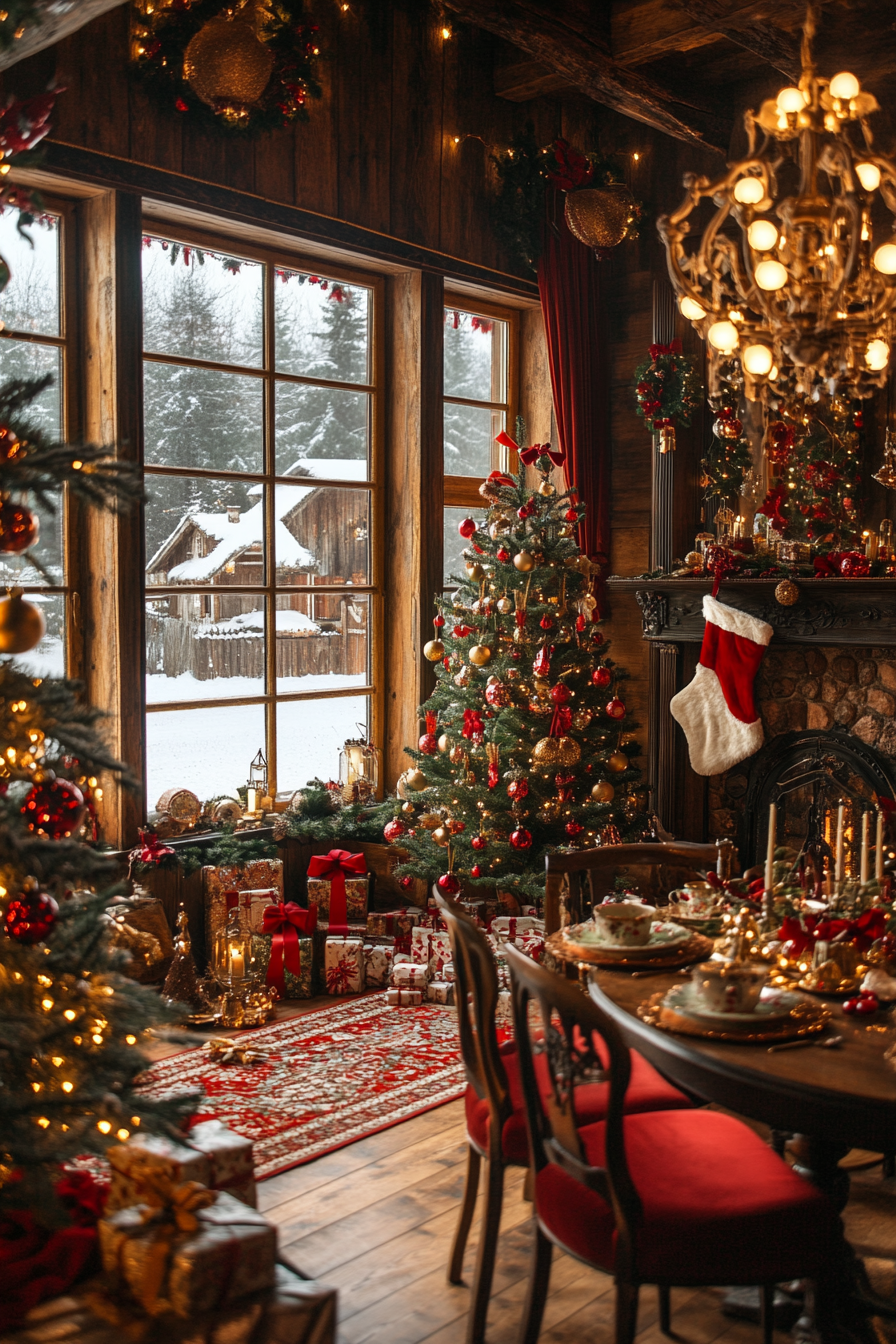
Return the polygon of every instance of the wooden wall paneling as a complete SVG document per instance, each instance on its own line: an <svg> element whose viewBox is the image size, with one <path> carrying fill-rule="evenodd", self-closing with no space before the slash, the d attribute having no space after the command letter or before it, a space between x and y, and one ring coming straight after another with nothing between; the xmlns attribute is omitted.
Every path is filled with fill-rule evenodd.
<svg viewBox="0 0 896 1344"><path fill-rule="evenodd" d="M347 28L358 26L359 16L353 9L344 13L336 5L316 10L315 21L319 24L322 49L333 53L333 59L319 63L318 77L322 90L321 100L311 100L309 106L309 122L296 127L293 133L291 180L287 181L286 164L282 165L283 178L278 178L278 169L268 173L269 152L256 175L256 191L271 200L289 200L325 215L337 216L339 211L339 179L344 167L340 162L337 105L338 64ZM284 146L283 160L288 157Z"/></svg>
<svg viewBox="0 0 896 1344"><path fill-rule="evenodd" d="M58 52L57 77L67 91L59 98L54 116L54 135L76 143L101 142L106 152L122 157L128 157L130 136L128 120L128 66L130 42L129 4L114 9L80 30L53 49ZM14 73L8 78L14 82L17 77Z"/></svg>
<svg viewBox="0 0 896 1344"><path fill-rule="evenodd" d="M129 90L129 157L137 162L149 164L159 164L174 172L183 172L183 143L185 124L182 116L173 109L166 111L160 107L156 98L136 80L131 80Z"/></svg>
<svg viewBox="0 0 896 1344"><path fill-rule="evenodd" d="M440 232L442 151L447 128L442 125L443 42L434 8L406 1L394 6L392 44L392 98L395 111L391 152L391 172L393 184L391 233L414 242L428 241L431 245L455 254L454 239L450 245Z"/></svg>
<svg viewBox="0 0 896 1344"><path fill-rule="evenodd" d="M433 595L441 587L443 486L442 411L443 284L440 276L424 272L407 272L387 280L388 438L385 514L385 550L390 559L390 583L385 609L387 688L384 741L384 781L388 790L409 763L403 748L417 739L417 708L429 695L435 678L422 656L422 647L432 635Z"/></svg>
<svg viewBox="0 0 896 1344"><path fill-rule="evenodd" d="M116 456L139 463L142 451L142 391L141 202L139 196L109 192L79 204L82 262L84 429L87 439L115 446ZM132 595L141 591L144 567L142 510L137 506L123 515L86 511L81 530L83 590L80 595L84 626L85 676L88 698L107 712L105 735L115 754L143 779L144 684L143 606L134 609ZM107 779L100 815L105 840L123 847L134 842L141 815L140 798Z"/></svg>
<svg viewBox="0 0 896 1344"><path fill-rule="evenodd" d="M410 81L398 101L390 84L391 52L372 59L367 26L356 12L350 25L347 14L339 29L338 59L335 67L336 109L338 132L338 216L383 232L389 232L391 227L390 147L393 134L393 104L396 110L396 135L405 134Z"/></svg>
<svg viewBox="0 0 896 1344"><path fill-rule="evenodd" d="M551 441L554 436L552 396L542 309L538 308L523 310L520 316L520 342L519 409L526 426L526 436L529 443ZM513 425L509 429L513 435Z"/></svg>

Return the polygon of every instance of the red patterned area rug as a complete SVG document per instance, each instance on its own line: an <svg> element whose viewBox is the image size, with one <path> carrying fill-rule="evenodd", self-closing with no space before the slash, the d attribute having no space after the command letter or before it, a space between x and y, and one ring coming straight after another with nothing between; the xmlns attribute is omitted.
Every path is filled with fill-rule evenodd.
<svg viewBox="0 0 896 1344"><path fill-rule="evenodd" d="M217 1118L254 1142L257 1179L267 1178L460 1097L466 1088L454 1007L432 1004L402 1008L388 1005L384 993L335 1004L256 1031L240 1033L238 1038L264 1054L265 1060L249 1066L213 1064L202 1049L190 1049L151 1065L147 1092L157 1097L201 1088L205 1095L197 1119Z"/></svg>

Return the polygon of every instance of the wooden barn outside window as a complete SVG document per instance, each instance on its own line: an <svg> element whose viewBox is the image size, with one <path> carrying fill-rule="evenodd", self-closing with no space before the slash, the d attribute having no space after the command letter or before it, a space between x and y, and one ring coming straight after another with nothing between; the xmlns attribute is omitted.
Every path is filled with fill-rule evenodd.
<svg viewBox="0 0 896 1344"><path fill-rule="evenodd" d="M294 791L315 776L334 777L341 743L361 731L378 740L380 734L382 591L380 544L382 282L366 275L240 244L233 254L225 240L181 232L144 237L144 461L148 499L146 507L147 805L151 810L166 788L186 786L204 798L245 785L250 762L260 748L267 758L269 790Z"/></svg>
<svg viewBox="0 0 896 1344"><path fill-rule="evenodd" d="M0 216L0 254L9 262L12 277L0 300L0 383L16 377L32 379L50 376L53 380L29 409L28 416L53 438L76 437L78 430L76 371L71 367L76 306L72 291L74 232L70 206L54 199L44 216L29 227L30 242L17 232L18 212L10 209ZM46 636L32 652L17 659L39 676L80 675L80 632L77 605L74 531L69 521L70 503L61 489L53 512L41 508L32 499L28 504L39 515L39 543L25 555L0 554L0 588L18 586L42 609L46 623Z"/></svg>
<svg viewBox="0 0 896 1344"><path fill-rule="evenodd" d="M444 319L444 408L443 419L444 465L444 583L451 588L451 575L460 572L464 542L458 534L458 524L472 511L481 510L484 502L478 491L482 481L492 469L516 469L516 455L494 443L496 435L504 429L513 437L518 401L519 312L505 307L446 293Z"/></svg>

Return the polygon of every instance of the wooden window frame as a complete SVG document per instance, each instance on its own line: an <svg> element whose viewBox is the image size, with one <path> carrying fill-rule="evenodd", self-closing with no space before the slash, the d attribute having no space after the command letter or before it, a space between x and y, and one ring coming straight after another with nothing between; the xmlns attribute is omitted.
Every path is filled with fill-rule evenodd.
<svg viewBox="0 0 896 1344"><path fill-rule="evenodd" d="M257 377L265 387L263 469L259 472L230 472L222 470L157 466L141 459L145 476L174 476L250 482L264 486L266 534L273 538L275 523L275 485L295 485L297 478L276 474L275 391L277 382L364 392L371 396L369 476L363 482L314 477L316 487L370 492L370 539L368 584L313 584L310 589L314 596L350 594L368 598L369 681L359 686L282 693L276 689L277 629L268 630L268 615L276 610L276 598L291 591L276 583L276 569L265 555L265 581L256 585L227 585L229 596L263 596L266 615L266 689L258 695L146 704L146 715L192 709L263 705L265 714L265 741L270 789L277 790L277 704L365 695L370 699L370 740L382 749L384 734L385 684L384 544L383 535L385 464L385 282L383 276L316 256L300 247L257 246L243 237L182 225L155 212L144 218L144 234L264 264L264 359L259 367L246 367L144 350L144 360ZM370 383L351 383L276 372L275 362L273 297L277 268L316 273L370 290ZM139 598L144 610L148 599L173 595L221 595L221 588L206 584L187 585L163 584L146 587L145 578ZM346 738L354 735L346 724Z"/></svg>
<svg viewBox="0 0 896 1344"><path fill-rule="evenodd" d="M446 288L444 296L444 308L504 322L507 329L507 374L506 400L502 402L477 399L460 398L443 393L442 404L468 405L504 411L506 431L512 438L519 406L519 364L521 315L519 308L509 307L488 298L474 299L468 294L461 294ZM477 476L458 476L446 474L444 478L444 506L473 509L481 506L482 500L478 490L482 480ZM518 467L517 455L492 443L491 469L516 471Z"/></svg>

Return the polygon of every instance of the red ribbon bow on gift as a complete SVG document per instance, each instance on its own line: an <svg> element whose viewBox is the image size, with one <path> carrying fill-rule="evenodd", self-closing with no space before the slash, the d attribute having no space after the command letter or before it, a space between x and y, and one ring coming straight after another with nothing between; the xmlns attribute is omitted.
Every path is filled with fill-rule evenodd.
<svg viewBox="0 0 896 1344"><path fill-rule="evenodd" d="M162 844L154 832L147 830L139 830L140 844L131 851L129 857L131 864L135 862L151 865L158 865L165 858L174 854L174 850L170 847Z"/></svg>
<svg viewBox="0 0 896 1344"><path fill-rule="evenodd" d="M301 959L299 943L299 933L309 938L316 927L317 917L317 906L305 910L294 902L280 902L265 908L263 912L262 933L272 935L271 950L265 982L276 989L280 998L286 998L285 970L298 978L301 974Z"/></svg>
<svg viewBox="0 0 896 1344"><path fill-rule="evenodd" d="M346 874L364 875L366 871L366 862L363 853L354 854L344 851L335 849L323 856L312 856L309 861L308 875L317 878L328 878L330 882L329 933L333 935L348 935L347 906L345 879Z"/></svg>
<svg viewBox="0 0 896 1344"><path fill-rule="evenodd" d="M565 455L562 451L552 450L550 443L540 444L534 444L527 448L521 449L514 439L502 430L494 441L517 452L522 462L526 465L532 465L542 456L547 456L555 467L560 467L565 460Z"/></svg>
<svg viewBox="0 0 896 1344"><path fill-rule="evenodd" d="M659 356L682 353L682 345L681 340L676 338L667 344L656 343L649 346L649 355L654 362Z"/></svg>

